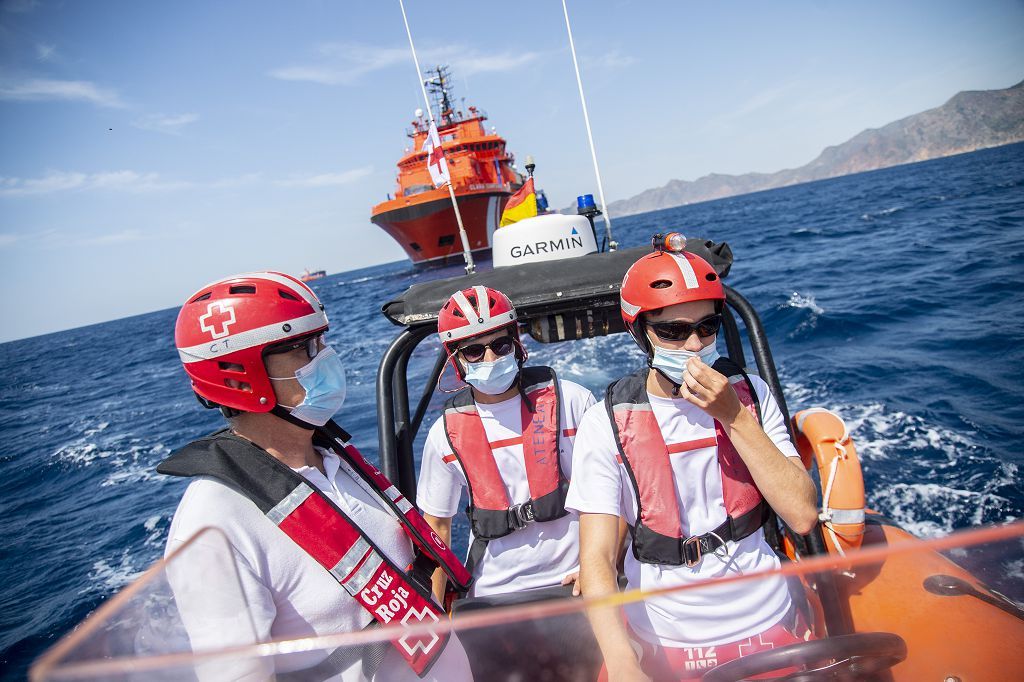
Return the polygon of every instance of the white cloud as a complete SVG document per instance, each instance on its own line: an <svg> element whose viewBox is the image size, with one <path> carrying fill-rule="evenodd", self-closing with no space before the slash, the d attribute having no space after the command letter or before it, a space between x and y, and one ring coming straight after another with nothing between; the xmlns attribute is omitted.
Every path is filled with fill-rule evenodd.
<svg viewBox="0 0 1024 682"><path fill-rule="evenodd" d="M88 177L86 174L74 172L52 172L41 178L31 178L27 179L8 177L0 177L0 196L13 196L27 194L42 194L75 189L84 185Z"/></svg>
<svg viewBox="0 0 1024 682"><path fill-rule="evenodd" d="M351 84L357 77L350 73L342 72L338 70L324 67L294 66L275 69L269 72L270 76L279 80L309 82L327 85Z"/></svg>
<svg viewBox="0 0 1024 682"><path fill-rule="evenodd" d="M311 82L326 85L352 85L368 74L401 64L407 66L411 63L411 55L406 47L381 47L352 43L327 43L317 46L312 63L287 66L271 70L268 75L281 80ZM419 53L421 65L447 63L462 77L483 73L510 71L530 64L541 55L536 52L521 52L483 53L475 49L457 45L423 49Z"/></svg>
<svg viewBox="0 0 1024 682"><path fill-rule="evenodd" d="M332 173L295 177L280 181L276 184L291 187L331 187L349 184L369 175L373 172L372 167L363 167L338 173Z"/></svg>
<svg viewBox="0 0 1024 682"><path fill-rule="evenodd" d="M52 171L38 178L0 177L0 198L42 195L73 191L101 191L135 193L163 192L193 189L198 190L209 189L222 190L258 186L257 185L307 188L334 187L352 183L371 174L374 169L370 166L335 173L307 174L298 174L282 179L267 179L260 173L252 173L209 181L168 180L157 173L142 173L126 170L92 173Z"/></svg>
<svg viewBox="0 0 1024 682"><path fill-rule="evenodd" d="M367 74L384 69L408 59L408 51L400 48L386 48L350 43L326 43L315 47L315 64L310 64L282 67L269 72L270 76L283 80L312 82L327 85L351 85Z"/></svg>
<svg viewBox="0 0 1024 682"><path fill-rule="evenodd" d="M140 129L174 135L180 135L183 128L199 120L199 115L194 113L185 113L176 115L156 114L150 114L143 117L132 122L133 126Z"/></svg>
<svg viewBox="0 0 1024 682"><path fill-rule="evenodd" d="M458 50L456 54L451 54L445 57L439 56L431 60L437 62L445 61L450 64L455 72L460 75L469 76L484 73L512 71L523 67L535 61L541 55L537 52L507 53L488 55L479 54L471 51L467 54Z"/></svg>
<svg viewBox="0 0 1024 682"><path fill-rule="evenodd" d="M239 176L220 179L212 182L208 186L215 189L232 189L255 185L263 182L263 177L262 173L250 173Z"/></svg>
<svg viewBox="0 0 1024 682"><path fill-rule="evenodd" d="M790 93L798 90L798 84L794 82L788 82L775 87L762 90L747 99L734 109L726 113L725 117L733 119L739 119L769 107L777 103L785 101Z"/></svg>
<svg viewBox="0 0 1024 682"><path fill-rule="evenodd" d="M90 186L97 189L139 192L161 191L174 190L190 187L194 184L189 182L164 180L156 173L137 173L133 171L116 171L112 172L97 173L90 176Z"/></svg>
<svg viewBox="0 0 1024 682"><path fill-rule="evenodd" d="M48 62L54 61L57 57L57 50L55 45L45 44L39 44L35 45L36 52L36 56L39 61Z"/></svg>
<svg viewBox="0 0 1024 682"><path fill-rule="evenodd" d="M179 189L191 186L188 182L162 180L157 173L137 173L133 171L124 170L89 174L78 172L53 171L40 178L24 178L0 177L0 197L8 197L30 195L37 195L76 190L104 190L138 192L163 191Z"/></svg>
<svg viewBox="0 0 1024 682"><path fill-rule="evenodd" d="M90 236L80 236L72 231L48 229L42 230L34 230L20 234L14 233L0 234L0 249L6 248L16 244L47 249L64 249L69 247L96 246L110 246L141 241L152 238L140 230L132 228L109 233Z"/></svg>
<svg viewBox="0 0 1024 682"><path fill-rule="evenodd" d="M145 237L138 229L127 229L117 232L89 237L79 240L79 244L86 246L106 246L133 242L142 241Z"/></svg>
<svg viewBox="0 0 1024 682"><path fill-rule="evenodd" d="M0 99L20 101L49 101L56 100L89 102L97 106L112 108L123 108L125 105L115 91L100 87L89 81L69 81L45 79L32 79L18 83L8 83L0 84Z"/></svg>
<svg viewBox="0 0 1024 682"><path fill-rule="evenodd" d="M623 53L620 49L616 48L599 55L584 56L580 58L585 67L593 68L608 69L624 68L637 63L637 59L629 55Z"/></svg>

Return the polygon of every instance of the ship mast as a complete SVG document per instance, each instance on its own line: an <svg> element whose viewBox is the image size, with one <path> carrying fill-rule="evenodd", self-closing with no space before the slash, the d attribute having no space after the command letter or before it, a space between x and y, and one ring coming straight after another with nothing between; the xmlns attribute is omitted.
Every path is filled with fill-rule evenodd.
<svg viewBox="0 0 1024 682"><path fill-rule="evenodd" d="M451 76L449 67L445 65L439 65L432 69L428 69L423 73L428 77L423 81L430 96L431 109L436 112L435 120L442 126L452 124L454 117L454 112L451 102L450 92L451 88Z"/></svg>

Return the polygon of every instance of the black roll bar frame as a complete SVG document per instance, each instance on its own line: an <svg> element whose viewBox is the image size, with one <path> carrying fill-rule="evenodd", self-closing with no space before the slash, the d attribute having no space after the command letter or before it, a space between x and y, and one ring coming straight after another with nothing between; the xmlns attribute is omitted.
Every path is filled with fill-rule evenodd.
<svg viewBox="0 0 1024 682"><path fill-rule="evenodd" d="M381 470L414 505L416 498L416 478L413 444L447 358L442 347L414 413L411 417L407 373L409 360L416 347L427 337L437 332L436 320L418 325L403 328L382 356L376 380L379 451ZM725 285L726 305L723 309L723 322L727 352L741 367L745 366L742 339L733 312L742 320L759 375L767 384L777 402L795 443L790 416L764 328L753 306L733 288ZM822 601L828 635L838 635L853 632L849 615L842 605L833 575L826 573L818 577L817 593ZM809 535L802 536L790 531L789 537L802 555L828 554L820 524ZM775 547L782 547L776 523L767 523L765 527L769 543ZM528 322L529 316L519 322Z"/></svg>
<svg viewBox="0 0 1024 682"><path fill-rule="evenodd" d="M376 377L379 451L382 472L397 485L408 500L415 502L415 477L412 447L447 357L442 348L434 365L430 378L418 402L415 413L411 416L407 375L408 363L413 351L425 338L436 333L436 322L431 322L403 328L382 356ZM741 336L731 308L738 314L744 325L759 375L766 381L789 425L789 413L763 326L753 306L741 295L729 286L725 286L727 307L723 311L723 324L728 355L744 367L745 361Z"/></svg>

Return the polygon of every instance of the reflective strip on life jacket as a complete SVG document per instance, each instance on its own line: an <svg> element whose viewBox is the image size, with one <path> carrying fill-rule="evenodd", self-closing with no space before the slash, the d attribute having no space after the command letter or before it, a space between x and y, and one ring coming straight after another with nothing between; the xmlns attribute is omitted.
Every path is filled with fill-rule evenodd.
<svg viewBox="0 0 1024 682"><path fill-rule="evenodd" d="M619 458L627 470L638 504L637 524L631 529L634 556L643 563L674 565L684 565L683 537L675 478L670 459L670 452L680 452L716 445L729 527L735 522L738 532L749 534L751 521L761 518L755 512L764 500L753 481L752 476L719 422L715 420L715 439L701 439L674 446L667 446L648 399L646 388L647 369L614 382L609 386L605 401L619 449ZM741 403L761 422L757 399L739 368L729 360L720 357L713 368L729 377Z"/></svg>
<svg viewBox="0 0 1024 682"><path fill-rule="evenodd" d="M271 511L281 520L275 524L302 549L332 574L350 595L383 626L396 621L408 628L424 623L438 623L445 612L426 594L422 593L403 571L372 545L368 539L325 498L303 483ZM449 640L449 633L430 633L413 639L406 635L391 642L417 674L424 675ZM291 511L281 516L286 507L292 507Z"/></svg>
<svg viewBox="0 0 1024 682"><path fill-rule="evenodd" d="M550 521L566 515L564 504L568 483L561 471L559 459L560 403L557 379L552 369L545 367L523 368L520 379L528 400L523 400L521 413L523 458L531 499L514 505L496 462L489 442L470 390L462 391L446 403L443 417L445 432L454 457L458 460L467 479L470 499L469 514L474 537L487 540L505 536L532 521Z"/></svg>
<svg viewBox="0 0 1024 682"><path fill-rule="evenodd" d="M379 470L367 461L352 444L344 444L344 450L347 461L379 490L382 490L384 497L405 520L404 526L417 549L427 554L446 572L456 590L467 591L472 581L472 576L462 563L430 526L415 507L404 496Z"/></svg>

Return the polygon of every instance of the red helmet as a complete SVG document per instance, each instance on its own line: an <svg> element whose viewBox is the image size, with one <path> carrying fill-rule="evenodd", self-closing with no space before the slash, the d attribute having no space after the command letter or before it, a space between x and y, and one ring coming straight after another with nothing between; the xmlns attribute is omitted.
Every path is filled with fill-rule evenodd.
<svg viewBox="0 0 1024 682"><path fill-rule="evenodd" d="M621 314L628 330L640 347L650 353L642 323L641 314L681 303L703 300L725 301L725 292L720 278L712 266L699 256L683 251L674 252L666 250L647 254L634 263L623 278L620 293Z"/></svg>
<svg viewBox="0 0 1024 682"><path fill-rule="evenodd" d="M294 277L279 272L259 272L228 277L208 284L189 297L179 313L175 329L175 344L195 392L208 402L245 412L269 412L277 403L264 363L263 354L266 348L293 339L312 336L323 332L329 327L324 307L311 289ZM234 388L230 379L240 383L240 387Z"/></svg>
<svg viewBox="0 0 1024 682"><path fill-rule="evenodd" d="M513 334L524 356L525 352L518 342L517 312L508 297L500 291L479 285L456 292L441 308L438 319L438 336L447 352L452 356L460 341L507 327L512 327ZM462 379L462 372L457 363L452 361L458 375Z"/></svg>

